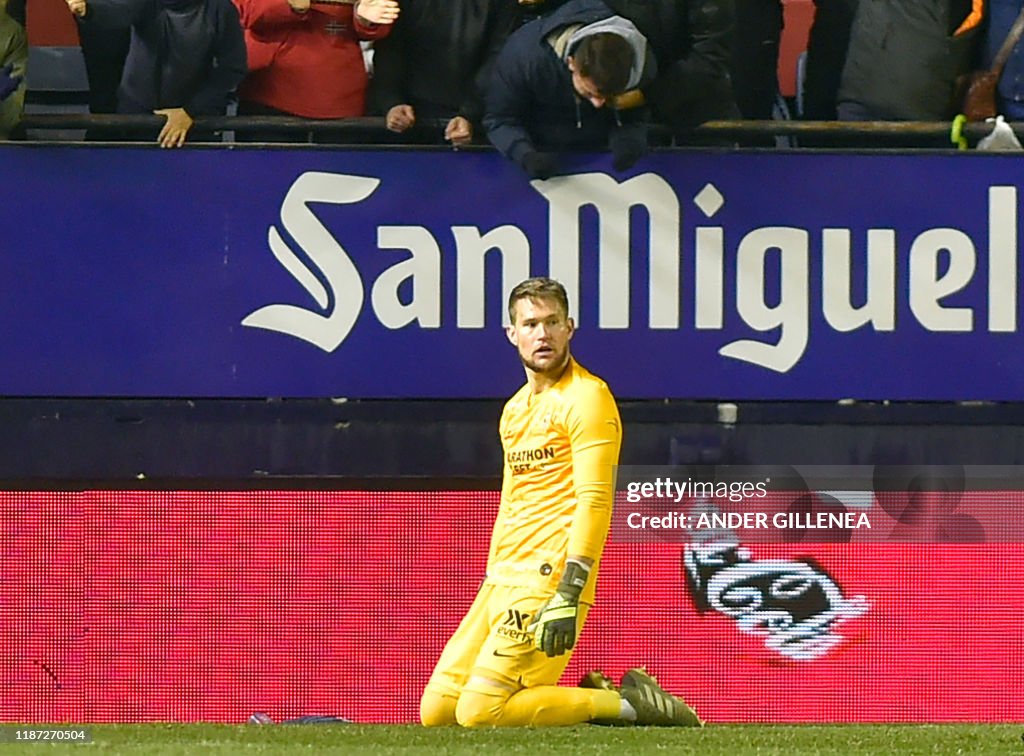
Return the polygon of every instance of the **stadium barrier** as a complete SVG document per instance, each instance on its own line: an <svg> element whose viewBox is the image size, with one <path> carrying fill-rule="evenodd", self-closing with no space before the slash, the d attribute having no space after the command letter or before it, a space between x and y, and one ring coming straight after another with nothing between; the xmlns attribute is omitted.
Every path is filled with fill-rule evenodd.
<svg viewBox="0 0 1024 756"><path fill-rule="evenodd" d="M975 122L909 122L887 121L856 122L772 120L768 121L738 120L709 121L676 138L679 145L718 145L753 140L761 145L768 138L795 139L786 145L798 146L801 138L815 147L851 147L866 149L888 146L932 148L965 148L973 146L992 132L992 124ZM332 119L311 119L283 116L197 116L193 128L198 131L217 132L230 131L258 134L262 131L294 132L297 136L330 133L340 140L347 134L364 140L376 136L387 144L401 142L403 138L386 131L384 117ZM45 139L45 132L90 129L99 134L159 128L165 121L163 117L146 115L117 115L77 113L27 113L20 124L23 129L44 132L37 139ZM430 137L438 144L444 144L445 119L421 119L411 133ZM665 125L655 124L651 128L652 144L669 145L674 137ZM1024 122L1009 124L1019 139L1024 139Z"/></svg>
<svg viewBox="0 0 1024 756"><path fill-rule="evenodd" d="M573 346L622 399L760 401L1024 401L1024 356L1015 347L1020 328L1019 158L1009 154L668 149L655 152L625 172L614 171L607 153L566 154L560 176L530 182L516 165L488 149L220 145L173 151L143 146L0 144L0 161L22 180L22 190L0 205L4 253L0 258L0 280L17 281L0 301L0 393L7 396L189 398L497 399L512 394L522 377L501 330L510 287L531 274L549 274L565 283L578 329ZM51 206L56 189L76 202L53 218L37 209Z"/></svg>
<svg viewBox="0 0 1024 756"><path fill-rule="evenodd" d="M0 161L24 186L0 205L0 279L9 282L0 303L0 471L5 479L259 478L278 475L494 477L500 463L493 427L502 401L518 385L518 364L499 333L505 270L579 272L577 354L616 390L628 428L624 462L871 462L1024 463L1024 359L1016 348L1018 158L1009 154L663 149L626 174L614 173L606 156L572 156L569 176L549 184L575 188L556 196L485 147L462 151L422 148L219 145L187 150L30 142L0 144ZM362 304L350 333L333 321L354 271L326 274L307 254L303 195L293 192L298 177L327 174L339 183L354 175L380 180L372 198L357 204L312 203L320 228L345 247L327 251L356 265ZM397 329L380 276L397 274L413 256L440 262L440 289L420 292L439 310L440 328L413 318ZM325 318L345 342L332 352L310 343L310 334L251 327L248 316L285 303L308 319ZM763 359L789 333L797 364L783 374L739 358ZM311 274L308 290L279 260L268 241L275 230ZM670 250L678 244L679 275L649 276L651 250ZM780 239L787 245L787 269L807 271L780 304ZM721 254L725 269L705 281L695 259ZM882 299L864 311L867 257ZM474 355L474 368L450 381L452 355ZM630 213L629 236L599 233L603 222L619 224ZM738 286L740 247L757 288ZM944 268L942 243L956 247L956 269ZM695 319L698 300L721 312ZM934 291L936 274L957 291ZM56 191L75 202L55 209ZM824 276L825 255L841 263ZM620 271L603 284L600 270Z"/></svg>

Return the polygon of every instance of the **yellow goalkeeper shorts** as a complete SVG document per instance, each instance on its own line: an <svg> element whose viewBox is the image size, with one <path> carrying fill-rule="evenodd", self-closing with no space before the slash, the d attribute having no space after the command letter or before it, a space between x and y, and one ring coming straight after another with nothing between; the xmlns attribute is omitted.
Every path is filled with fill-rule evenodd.
<svg viewBox="0 0 1024 756"><path fill-rule="evenodd" d="M520 688L557 684L571 657L571 651L552 658L533 647L533 636L527 629L550 596L537 594L537 589L496 585L486 582L481 587L471 607L443 650L428 683L427 690L438 694L458 698L472 676L484 677ZM581 603L576 628L577 640L590 606Z"/></svg>

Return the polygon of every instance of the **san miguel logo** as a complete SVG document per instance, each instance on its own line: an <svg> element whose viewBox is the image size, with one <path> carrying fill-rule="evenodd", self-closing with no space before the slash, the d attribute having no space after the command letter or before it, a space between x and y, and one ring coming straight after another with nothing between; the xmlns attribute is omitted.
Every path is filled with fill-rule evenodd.
<svg viewBox="0 0 1024 756"><path fill-rule="evenodd" d="M825 655L844 640L838 629L844 621L864 615L871 607L863 596L847 597L826 570L808 556L793 560L754 560L749 549L742 547L733 531L707 532L685 546L683 552L683 571L690 596L700 613L716 612L733 619L741 632L763 637L766 648L788 658L801 661L817 659Z"/></svg>
<svg viewBox="0 0 1024 756"><path fill-rule="evenodd" d="M342 204L356 203L369 197L380 184L380 179L310 172L302 175L294 183L283 200L281 210L282 225L295 240L329 284L330 291L325 287L316 274L287 244L276 226L268 228L268 244L274 257L314 300L318 309L309 309L288 304L271 304L252 312L242 321L242 325L276 331L302 339L328 352L335 350L345 339L355 324L363 304L364 292L361 275L353 260L313 213L309 203L320 202Z"/></svg>
<svg viewBox="0 0 1024 756"><path fill-rule="evenodd" d="M1017 332L1017 189L1013 186L988 187L988 247L980 254L970 236L956 228L928 228L909 239L908 250L897 247L897 228L866 229L866 287L862 298L852 296L855 254L852 228L810 229L779 224L737 233L716 219L728 198L711 182L686 201L667 180L651 172L620 181L599 172L530 182L547 203L547 271L567 287L572 316L579 322L584 210L596 210L599 231L596 255L586 255L588 265L596 258L600 276L598 291L584 293L597 299L597 329L610 330L644 327L631 321L632 212L641 207L648 215L647 329L657 331L724 331L734 312L751 337L728 340L719 347L718 355L785 374L802 360L815 330L895 332L901 296L917 324L928 332ZM247 327L274 331L309 342L329 354L341 346L361 318L374 317L384 328L477 329L485 327L485 256L494 251L502 258L503 291L529 275L535 245L522 228L508 223L486 230L470 225L449 225L445 231L454 246L454 267L449 269L438 232L419 225L381 225L376 228L378 249L408 251L408 256L369 281L340 239L341 229L328 229L314 213L312 204L359 205L381 189L380 178L310 171L297 177L281 203L280 224L268 227L268 245L273 256L312 299L306 307L274 302L252 311L240 322ZM979 278L979 258L987 265L986 306L954 306L944 301ZM448 275L455 278L454 313L442 309L442 283ZM692 229L692 239L682 240L684 210L701 222ZM684 281L683 249L692 249L694 276ZM820 262L821 302L812 302L812 279ZM682 310L684 284L692 288L692 316ZM726 260L735 260L735 283L727 278ZM776 267L782 272L776 288L771 282ZM409 297L399 291L411 281ZM737 237L735 250L725 241ZM897 263L906 256L906 271Z"/></svg>

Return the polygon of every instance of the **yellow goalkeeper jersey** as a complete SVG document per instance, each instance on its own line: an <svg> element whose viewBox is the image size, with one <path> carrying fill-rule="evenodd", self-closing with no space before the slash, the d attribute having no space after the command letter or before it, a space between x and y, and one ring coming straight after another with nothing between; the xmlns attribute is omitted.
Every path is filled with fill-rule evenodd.
<svg viewBox="0 0 1024 756"><path fill-rule="evenodd" d="M507 401L498 426L504 454L503 484L500 506L492 534L487 571L489 581L499 584L534 587L547 592L554 592L568 555L590 557L595 563L580 600L592 604L599 560L609 531L614 495L614 480L621 444L621 424L616 403L607 385L571 359L558 383L535 396L527 383Z"/></svg>

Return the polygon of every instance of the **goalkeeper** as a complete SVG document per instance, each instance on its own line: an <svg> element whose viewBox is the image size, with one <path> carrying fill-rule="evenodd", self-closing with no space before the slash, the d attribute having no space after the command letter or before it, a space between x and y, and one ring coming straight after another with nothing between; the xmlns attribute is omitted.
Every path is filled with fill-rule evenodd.
<svg viewBox="0 0 1024 756"><path fill-rule="evenodd" d="M551 726L615 720L652 725L695 725L701 723L686 703L663 690L651 677L638 668L625 673L620 690L561 687L557 686L593 601L599 562L609 528L614 497L614 478L621 442L621 426L616 404L606 384L571 359L569 344L575 330L564 288L552 279L532 278L521 283L510 293L507 334L525 369L527 383L505 404L499 427L504 456L501 503L492 534L485 578L469 611L445 647L424 691L419 714L424 725L503 726Z"/></svg>

